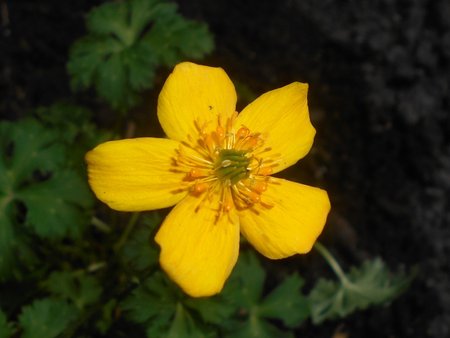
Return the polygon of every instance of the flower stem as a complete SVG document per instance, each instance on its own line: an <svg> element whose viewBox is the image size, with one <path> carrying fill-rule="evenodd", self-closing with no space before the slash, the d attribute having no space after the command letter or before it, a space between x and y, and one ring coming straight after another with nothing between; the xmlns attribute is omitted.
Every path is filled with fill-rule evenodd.
<svg viewBox="0 0 450 338"><path fill-rule="evenodd" d="M119 251L121 248L126 242L129 236L137 222L139 218L140 214L139 212L134 212L131 216L126 226L124 231L123 231L121 236L114 246L114 251Z"/></svg>
<svg viewBox="0 0 450 338"><path fill-rule="evenodd" d="M97 228L99 230L105 233L110 233L111 231L111 229L108 224L104 222L100 219L96 217L93 217L91 221L91 224Z"/></svg>
<svg viewBox="0 0 450 338"><path fill-rule="evenodd" d="M349 284L350 282L339 264L332 254L331 254L329 250L324 247L321 243L317 242L316 242L314 246L315 248L322 256L340 280L342 284Z"/></svg>

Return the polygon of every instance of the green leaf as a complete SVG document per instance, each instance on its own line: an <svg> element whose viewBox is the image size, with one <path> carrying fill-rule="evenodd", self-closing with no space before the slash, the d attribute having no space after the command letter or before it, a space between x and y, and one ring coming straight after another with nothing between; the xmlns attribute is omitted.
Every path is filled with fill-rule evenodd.
<svg viewBox="0 0 450 338"><path fill-rule="evenodd" d="M76 308L61 300L48 299L37 300L22 309L22 312L19 317L19 322L23 330L22 338L43 338L41 337L51 338L55 337L61 333L77 316L77 312Z"/></svg>
<svg viewBox="0 0 450 338"><path fill-rule="evenodd" d="M87 208L93 203L93 198L84 181L76 172L68 170L55 173L55 175L46 181L36 183L21 189L17 192L17 198L25 203L27 210L27 217L26 222L39 236L52 239L61 238L66 235L76 238L78 238L83 230L82 226L88 223L89 215L83 210Z"/></svg>
<svg viewBox="0 0 450 338"><path fill-rule="evenodd" d="M13 329L11 324L9 323L8 323L6 315L5 315L1 309L0 310L0 338L9 338L11 337L13 333Z"/></svg>
<svg viewBox="0 0 450 338"><path fill-rule="evenodd" d="M122 304L123 308L131 320L137 323L141 323L152 322L152 326L163 327L168 327L173 316L174 316L177 301L177 295L171 284L162 273L156 272L141 285L135 289L132 293Z"/></svg>
<svg viewBox="0 0 450 338"><path fill-rule="evenodd" d="M235 321L224 321L223 327L228 337L249 337L259 338L292 337L291 333L277 328L268 322L268 319L280 319L287 327L296 327L309 315L308 305L300 290L303 284L303 280L296 274L287 278L270 293L266 298L262 299L264 285L266 274L255 254L251 252L242 252L234 271L222 295L227 300L232 304L238 306L237 317Z"/></svg>
<svg viewBox="0 0 450 338"><path fill-rule="evenodd" d="M159 0L128 0L128 1L104 4L95 8L88 14L86 23L89 34L75 42L71 48L69 61L67 67L71 76L72 88L77 89L86 89L94 86L99 95L111 104L114 109L126 110L136 105L140 100L139 91L153 87L157 67L164 64L170 66L184 59L189 58L197 59L202 57L213 49L213 41L206 25L185 19L176 12L176 5Z"/></svg>
<svg viewBox="0 0 450 338"><path fill-rule="evenodd" d="M73 145L73 143L79 134L84 131L87 125L90 130L92 128L92 124L90 124L91 112L86 108L69 104L64 102L59 102L50 106L37 108L34 113L42 122L45 126L59 129L61 131L59 138Z"/></svg>
<svg viewBox="0 0 450 338"><path fill-rule="evenodd" d="M190 338L211 337L217 337L211 331L195 322L191 315L187 306L183 305L186 300L186 296L161 272L156 272L142 284L134 290L130 296L122 303L122 307L129 319L144 326L148 337L185 337Z"/></svg>
<svg viewBox="0 0 450 338"><path fill-rule="evenodd" d="M294 338L294 335L292 333L280 330L273 325L267 322L256 315L251 315L248 321L237 327L226 336L228 338L280 338L278 337Z"/></svg>
<svg viewBox="0 0 450 338"><path fill-rule="evenodd" d="M238 262L235 267L229 282L227 284L224 291L225 296L230 298L231 301L245 308L249 308L258 303L262 294L265 279L266 275L264 270L258 260L255 254L251 252L241 252Z"/></svg>
<svg viewBox="0 0 450 338"><path fill-rule="evenodd" d="M352 268L347 278L337 282L321 279L308 296L311 309L312 320L314 324L319 324L328 319L342 318L359 309L364 309L370 306L389 302L404 291L409 285L413 277L413 273L407 276L405 274L391 275L382 260L376 259L372 261L367 261L359 268Z"/></svg>
<svg viewBox="0 0 450 338"><path fill-rule="evenodd" d="M56 142L57 136L56 132L46 129L33 119L25 119L13 124L8 122L1 122L5 128L5 132L0 135L2 139L3 149L1 149L2 158L0 162L4 162L0 165L0 182L5 183L0 187L0 191L7 192L11 192L22 184L24 180L29 179L35 172L44 173L54 170L63 164L65 159L64 146ZM4 155L10 153L10 157Z"/></svg>
<svg viewBox="0 0 450 338"><path fill-rule="evenodd" d="M67 158L65 164L76 169L84 176L86 169L84 163L84 158L87 150L94 148L98 144L111 139L112 135L108 132L98 129L92 121L92 112L83 107L64 102L59 102L47 107L41 107L35 110L34 114L46 128L50 128L54 131L58 133L58 139L62 141L70 151L66 152Z"/></svg>
<svg viewBox="0 0 450 338"><path fill-rule="evenodd" d="M267 318L279 319L288 327L294 328L299 326L310 315L310 311L308 299L301 293L301 288L303 287L304 281L298 274L294 274L286 278L281 284L280 284L267 296L265 298L259 307L258 315Z"/></svg>
<svg viewBox="0 0 450 338"><path fill-rule="evenodd" d="M204 322L214 324L219 326L227 320L235 313L237 309L235 305L229 302L220 295L216 296L207 298L191 298L187 299L184 303L188 308L193 310L199 313Z"/></svg>
<svg viewBox="0 0 450 338"><path fill-rule="evenodd" d="M69 168L70 164L67 160L69 151L68 146L60 139L61 133L53 128L47 128L34 119L24 119L13 123L0 121L0 279L9 278L20 270L20 262L30 265L35 259L29 246L30 238L30 231L41 237L55 239L67 236L77 237L89 218L88 214L93 203L92 195L83 176ZM24 223L28 228L24 229Z"/></svg>
<svg viewBox="0 0 450 338"><path fill-rule="evenodd" d="M67 65L68 70L71 76L71 84L74 89L87 89L96 82L97 71L101 67L103 62L114 53L119 53L122 49L121 43L113 37L105 36L86 36L76 41L72 46L70 52L70 58Z"/></svg>
<svg viewBox="0 0 450 338"><path fill-rule="evenodd" d="M153 52L157 55L159 62L170 67L186 58L199 59L212 51L214 47L214 43L206 25L198 22L187 20L180 16L176 15L161 16L155 23L151 31L146 34L143 39L150 45Z"/></svg>
<svg viewBox="0 0 450 338"><path fill-rule="evenodd" d="M149 215L144 215L142 218L142 224L138 226L138 227L124 246L121 252L125 266L130 267L137 272L141 272L157 265L159 254L159 250L154 243L153 238L156 227L160 225L162 219L158 213L154 212Z"/></svg>
<svg viewBox="0 0 450 338"><path fill-rule="evenodd" d="M57 271L52 273L44 284L47 290L54 295L66 300L72 301L78 309L82 310L87 306L94 303L99 299L102 292L102 289L99 282L95 277L86 275L81 273L75 273L67 271Z"/></svg>
<svg viewBox="0 0 450 338"><path fill-rule="evenodd" d="M170 328L167 334L162 337L169 338L177 338L181 337L190 338L212 338L217 337L213 332L209 331L205 331L198 327L190 315L180 303L177 303L175 315ZM153 337L150 333L146 335L150 338Z"/></svg>

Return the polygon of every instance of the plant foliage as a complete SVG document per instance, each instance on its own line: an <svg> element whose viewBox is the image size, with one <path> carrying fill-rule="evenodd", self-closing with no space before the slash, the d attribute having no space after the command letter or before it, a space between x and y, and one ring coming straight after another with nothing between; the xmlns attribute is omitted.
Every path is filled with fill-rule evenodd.
<svg viewBox="0 0 450 338"><path fill-rule="evenodd" d="M76 318L77 310L72 306L66 302L49 298L34 301L31 305L24 307L21 314L20 313L19 321L23 330L22 338L39 338L44 337L49 338L53 338L57 336L65 329L68 324Z"/></svg>
<svg viewBox="0 0 450 338"><path fill-rule="evenodd" d="M403 274L393 275L389 272L384 263L379 258L371 261L367 261L359 268L353 267L348 275L345 279L338 281L333 281L324 279L320 279L309 295L309 299L311 307L311 315L313 323L318 324L328 319L342 318L357 310L365 309L370 306L389 302L405 290L409 286L414 274L407 275Z"/></svg>
<svg viewBox="0 0 450 338"><path fill-rule="evenodd" d="M10 323L8 323L6 315L0 310L0 338L9 338L12 334L13 330L12 327Z"/></svg>
<svg viewBox="0 0 450 338"><path fill-rule="evenodd" d="M28 238L34 235L44 239L54 240L66 237L78 238L89 217L88 209L93 205L93 199L83 176L68 164L70 149L60 141L59 133L53 129L47 128L34 119L25 119L16 123L6 122L0 122L0 206L0 278L8 278L14 272L17 259L29 262L33 256L28 246Z"/></svg>
<svg viewBox="0 0 450 338"><path fill-rule="evenodd" d="M99 96L106 100L115 109L126 110L136 105L139 101L139 92L145 89L151 88L154 82L157 68L163 65L171 67L183 59L198 59L213 50L213 39L205 24L187 19L178 14L176 5L162 0L129 0L122 2L107 3L92 10L87 16L86 23L88 34L74 43L70 52L68 67L74 89L86 89L91 87L95 88Z"/></svg>

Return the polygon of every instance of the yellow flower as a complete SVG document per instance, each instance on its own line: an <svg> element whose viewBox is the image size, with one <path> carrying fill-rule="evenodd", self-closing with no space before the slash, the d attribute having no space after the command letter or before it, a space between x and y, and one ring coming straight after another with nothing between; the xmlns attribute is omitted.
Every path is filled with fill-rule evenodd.
<svg viewBox="0 0 450 338"><path fill-rule="evenodd" d="M175 206L164 221L155 238L161 248L160 261L162 268L188 294L195 297L212 295L221 291L237 260L239 247L240 233L263 255L272 259L284 258L295 254L308 252L323 229L330 206L327 194L324 190L269 176L292 165L307 154L312 146L315 130L310 122L307 103L307 84L296 82L264 94L251 103L238 115L235 110L236 94L233 84L223 69L187 63L178 64L165 83L158 100L158 118L169 139L139 138L107 142L98 146L86 155L90 185L98 198L114 209L124 211L143 211Z"/></svg>

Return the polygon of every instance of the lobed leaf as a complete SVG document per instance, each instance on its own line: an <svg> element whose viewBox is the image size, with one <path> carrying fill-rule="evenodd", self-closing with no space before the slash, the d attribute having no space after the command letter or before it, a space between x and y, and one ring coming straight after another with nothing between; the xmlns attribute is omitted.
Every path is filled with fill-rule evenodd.
<svg viewBox="0 0 450 338"><path fill-rule="evenodd" d="M229 302L225 299L219 295L214 297L204 298L193 298L187 299L184 303L188 308L196 312L200 315L204 322L213 324L217 325L221 325L233 315L236 311L236 306Z"/></svg>
<svg viewBox="0 0 450 338"><path fill-rule="evenodd" d="M192 316L193 311L202 313L205 308L197 304L198 299L188 299L162 272L156 272L142 284L134 290L130 296L122 303L122 307L128 317L133 321L143 325L146 331L147 337L186 337L191 338L210 337L212 338L218 336L211 329L199 323ZM203 310L197 311L198 307Z"/></svg>
<svg viewBox="0 0 450 338"><path fill-rule="evenodd" d="M231 299L231 301L244 308L250 308L259 302L261 296L263 291L264 282L266 277L265 271L254 254L250 252L241 252L239 258L238 262L234 268L232 276L227 284L226 289L223 291L228 294Z"/></svg>
<svg viewBox="0 0 450 338"><path fill-rule="evenodd" d="M167 334L162 336L166 338L177 338L181 337L192 338L212 338L217 337L212 330L202 330L194 321L190 315L179 302L176 307L175 316L173 320L169 330ZM149 338L153 335L147 335Z"/></svg>
<svg viewBox="0 0 450 338"><path fill-rule="evenodd" d="M355 311L364 309L370 306L389 302L404 291L408 286L413 278L412 274L408 276L401 274L392 276L381 259L376 259L372 261L367 261L359 268L352 268L346 280L336 282L323 279L320 280L308 296L311 309L312 320L314 324L319 324L328 319L341 318L346 316Z"/></svg>
<svg viewBox="0 0 450 338"><path fill-rule="evenodd" d="M301 291L304 282L297 273L288 277L284 280L263 299L263 289L266 276L265 271L254 254L250 252L242 252L234 271L224 291L223 297L239 307L237 321L228 322L224 327L228 337L265 337L269 338L276 337L292 337L292 333L280 329L271 324L268 320L273 319L281 320L286 327L291 328L298 327L310 314L308 301L304 296Z"/></svg>
<svg viewBox="0 0 450 338"><path fill-rule="evenodd" d="M30 263L34 261L34 256L28 246L30 233L43 238L58 239L65 237L77 237L81 234L83 224L87 224L89 217L89 210L93 203L93 199L86 182L80 174L69 168L70 161L67 161L69 152L68 146L61 139L61 133L57 130L45 127L35 119L24 119L13 123L0 121L0 279L10 278L19 268L17 262L25 262Z"/></svg>
<svg viewBox="0 0 450 338"><path fill-rule="evenodd" d="M114 109L125 110L134 106L140 101L139 92L152 87L157 67L161 65L171 66L183 59L188 58L198 59L202 57L213 49L213 40L205 25L184 18L178 14L176 5L160 0L130 0L122 2L104 4L94 9L88 14L86 23L89 34L75 42L71 48L69 61L67 67L71 76L72 88L77 89L84 89L94 87L99 95L111 104Z"/></svg>
<svg viewBox="0 0 450 338"><path fill-rule="evenodd" d="M74 272L66 271L56 271L52 273L44 284L47 290L54 295L66 300L73 302L78 309L81 310L87 306L94 303L99 300L102 290L99 282L95 277L79 273L75 274Z"/></svg>
<svg viewBox="0 0 450 338"><path fill-rule="evenodd" d="M157 272L150 277L141 285L135 289L132 293L122 304L123 308L127 313L128 317L133 321L137 323L143 323L152 322L152 325L160 327L168 326L171 320L174 315L177 301L177 297L175 291L165 276L161 273Z"/></svg>
<svg viewBox="0 0 450 338"><path fill-rule="evenodd" d="M258 314L263 317L268 318L279 319L288 327L292 328L297 327L306 319L310 316L310 311L308 299L300 292L304 284L304 280L296 273L285 279L270 293L265 297L258 310Z"/></svg>
<svg viewBox="0 0 450 338"><path fill-rule="evenodd" d="M54 239L61 238L67 235L74 238L79 238L83 229L83 225L88 223L89 215L82 209L89 207L92 203L92 196L90 192L86 187L85 182L75 171L69 170L56 172L50 179L27 186L17 191L16 197L26 205L27 209L26 223L34 230L37 235L44 238Z"/></svg>
<svg viewBox="0 0 450 338"><path fill-rule="evenodd" d="M77 317L77 312L76 308L64 301L47 298L45 299L37 300L22 309L22 312L19 317L19 322L23 330L22 338L43 338L41 337L52 338L57 336Z"/></svg>

